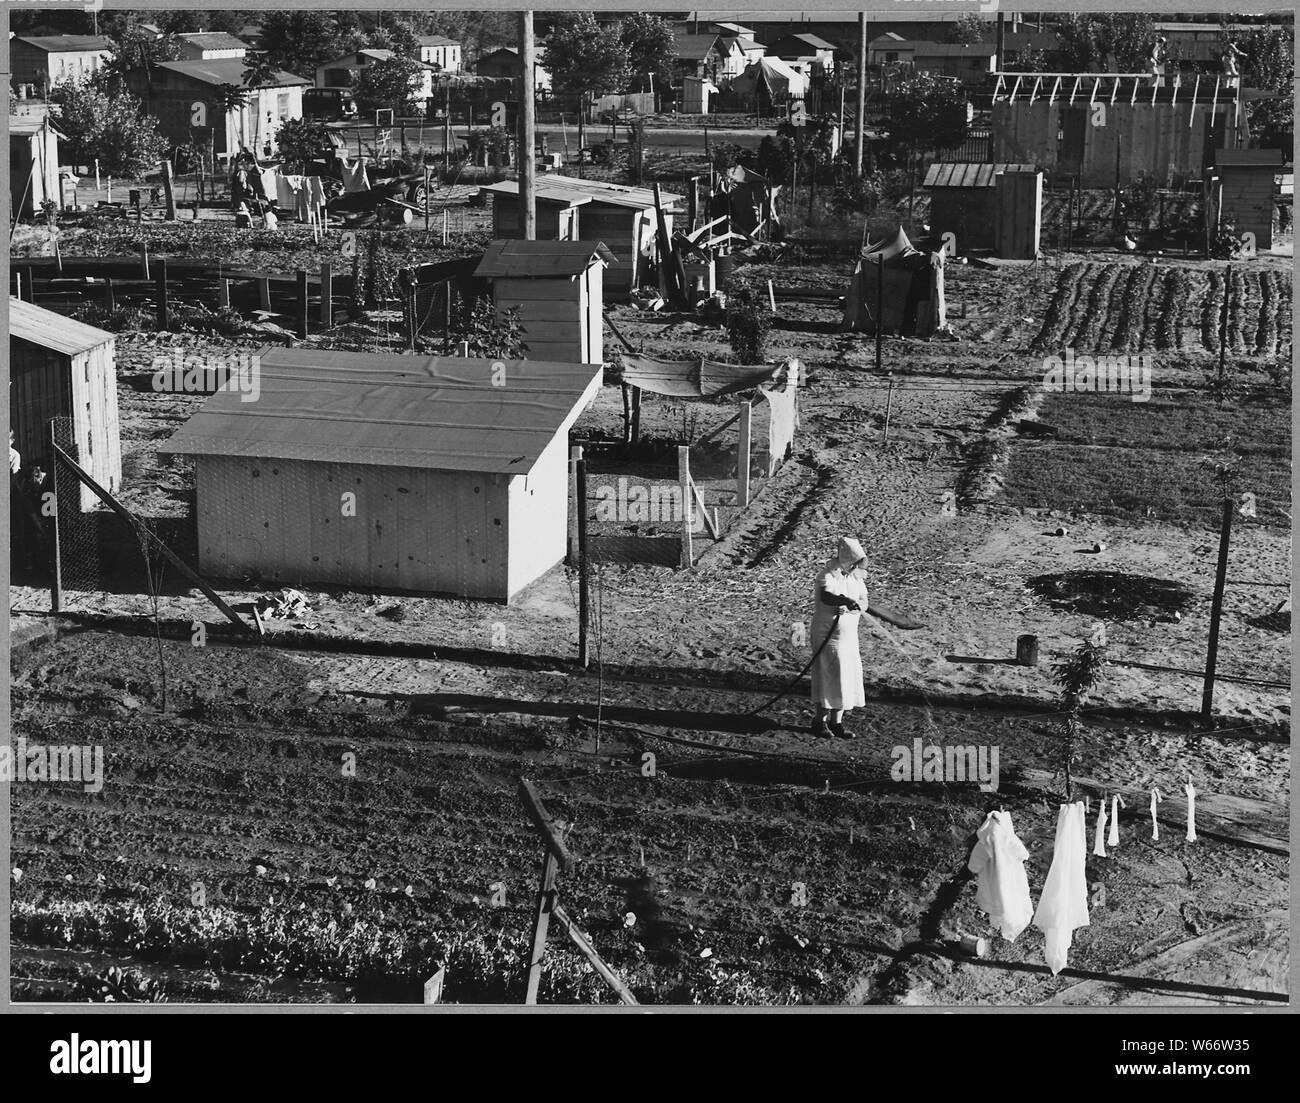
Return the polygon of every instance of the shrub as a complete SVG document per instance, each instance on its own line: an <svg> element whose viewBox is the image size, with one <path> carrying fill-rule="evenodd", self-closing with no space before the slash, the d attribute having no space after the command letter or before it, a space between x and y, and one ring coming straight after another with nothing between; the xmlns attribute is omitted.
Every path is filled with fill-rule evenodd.
<svg viewBox="0 0 1300 1103"><path fill-rule="evenodd" d="M141 103L136 97L124 92L110 93L88 82L64 81L51 91L51 100L60 107L59 126L71 139L76 163L86 163L98 159L103 172L109 175L136 179L155 167L167 155L168 141L160 132L158 119L143 113Z"/></svg>
<svg viewBox="0 0 1300 1103"><path fill-rule="evenodd" d="M763 364L766 358L766 340L770 324L768 305L753 286L742 284L734 287L727 300L726 326L730 346L739 363L749 365Z"/></svg>
<svg viewBox="0 0 1300 1103"><path fill-rule="evenodd" d="M520 310L515 306L499 317L492 302L484 298L476 301L471 310L450 330L453 344L467 341L469 354L476 357L515 360L523 358L529 348L523 339L524 330L520 321Z"/></svg>

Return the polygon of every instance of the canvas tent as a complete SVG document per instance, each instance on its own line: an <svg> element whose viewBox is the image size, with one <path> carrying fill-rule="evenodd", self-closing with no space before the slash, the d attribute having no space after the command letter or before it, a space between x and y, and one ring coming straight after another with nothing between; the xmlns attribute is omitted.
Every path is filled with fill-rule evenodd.
<svg viewBox="0 0 1300 1103"><path fill-rule="evenodd" d="M802 98L807 94L810 78L798 72L780 58L764 57L749 64L742 73L733 80L730 89L743 97L756 98L760 108L770 108L774 103L791 98Z"/></svg>
<svg viewBox="0 0 1300 1103"><path fill-rule="evenodd" d="M926 338L945 327L943 253L927 253L914 248L900 226L896 235L863 249L844 302L844 329L875 333L879 303L883 332ZM883 274L883 287L878 283Z"/></svg>

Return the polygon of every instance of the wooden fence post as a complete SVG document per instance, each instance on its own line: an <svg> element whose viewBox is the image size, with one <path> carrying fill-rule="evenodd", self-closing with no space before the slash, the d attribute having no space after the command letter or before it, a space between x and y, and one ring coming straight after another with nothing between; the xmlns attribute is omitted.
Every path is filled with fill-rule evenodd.
<svg viewBox="0 0 1300 1103"><path fill-rule="evenodd" d="M258 277L257 281L260 309L269 311L271 307L270 282L269 277Z"/></svg>
<svg viewBox="0 0 1300 1103"><path fill-rule="evenodd" d="M105 278L105 285L106 307L109 312L114 312L116 308L115 294L112 277Z"/></svg>
<svg viewBox="0 0 1300 1103"><path fill-rule="evenodd" d="M297 294L297 334L300 339L306 339L308 335L309 319L309 295L308 272L304 269L299 269L296 274Z"/></svg>
<svg viewBox="0 0 1300 1103"><path fill-rule="evenodd" d="M694 561L692 537L692 524L694 505L691 483L688 446L678 446L678 466L682 519L680 567L692 570Z"/></svg>
<svg viewBox="0 0 1300 1103"><path fill-rule="evenodd" d="M745 400L740 404L739 437L737 457L737 486L739 503L742 509L750 505L750 481L752 406L751 401Z"/></svg>
<svg viewBox="0 0 1300 1103"><path fill-rule="evenodd" d="M58 492L59 464L57 442L55 431L55 423L52 419L49 426L49 438L51 446L51 470L50 491L52 495L53 517L53 551L51 593L51 612L58 614L61 610L63 588L60 544L61 540Z"/></svg>
<svg viewBox="0 0 1300 1103"><path fill-rule="evenodd" d="M1224 498L1218 559L1212 605L1201 712L1201 720L1208 723L1211 719L1219 634L1226 577L1232 520L1235 504L1231 498Z"/></svg>
<svg viewBox="0 0 1300 1103"><path fill-rule="evenodd" d="M218 303L221 308L227 309L231 306L230 291L230 280L223 278L218 278Z"/></svg>
<svg viewBox="0 0 1300 1103"><path fill-rule="evenodd" d="M322 262L320 272L321 297L320 304L320 321L323 328L328 328L332 326L332 265L328 262Z"/></svg>
<svg viewBox="0 0 1300 1103"><path fill-rule="evenodd" d="M578 445L575 450L575 488L577 532L577 545L579 576L579 664L584 669L588 669L590 657L589 627L590 613L586 466L582 447Z"/></svg>
<svg viewBox="0 0 1300 1103"><path fill-rule="evenodd" d="M166 259L159 258L157 265L157 277L156 281L157 295L157 316L158 328L163 331L169 330L168 276Z"/></svg>
<svg viewBox="0 0 1300 1103"><path fill-rule="evenodd" d="M172 163L165 159L161 163L161 173L165 199L166 221L172 221L176 220L176 210Z"/></svg>

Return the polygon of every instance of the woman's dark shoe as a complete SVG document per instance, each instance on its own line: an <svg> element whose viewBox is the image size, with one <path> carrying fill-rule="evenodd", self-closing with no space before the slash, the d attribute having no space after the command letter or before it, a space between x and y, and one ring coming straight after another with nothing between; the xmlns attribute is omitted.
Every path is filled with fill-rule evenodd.
<svg viewBox="0 0 1300 1103"><path fill-rule="evenodd" d="M829 722L828 725L831 735L836 738L845 739L851 739L856 737L846 729L842 721L840 722Z"/></svg>
<svg viewBox="0 0 1300 1103"><path fill-rule="evenodd" d="M812 722L811 731L814 738L831 738L833 734L826 721L822 719L817 719Z"/></svg>

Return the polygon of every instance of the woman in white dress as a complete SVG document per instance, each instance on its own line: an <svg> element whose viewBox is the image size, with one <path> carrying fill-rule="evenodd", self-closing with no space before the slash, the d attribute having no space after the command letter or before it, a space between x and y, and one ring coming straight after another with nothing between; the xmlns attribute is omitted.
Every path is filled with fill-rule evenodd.
<svg viewBox="0 0 1300 1103"><path fill-rule="evenodd" d="M861 573L866 557L861 545L856 539L845 537L839 541L837 556L825 564L814 585L815 610L812 622L810 643L815 652L820 648L812 669L812 700L817 713L813 734L850 738L843 724L843 712L866 705L858 636L859 616L869 606L868 592Z"/></svg>

